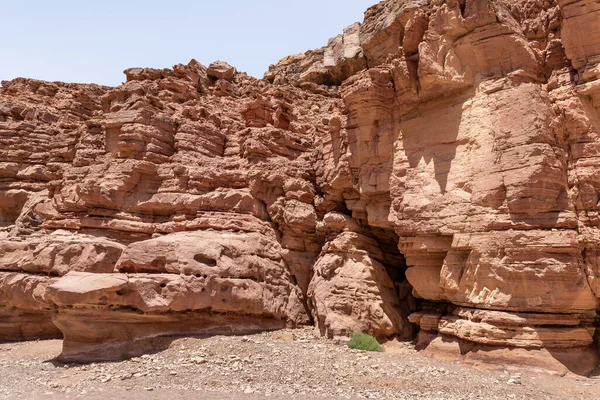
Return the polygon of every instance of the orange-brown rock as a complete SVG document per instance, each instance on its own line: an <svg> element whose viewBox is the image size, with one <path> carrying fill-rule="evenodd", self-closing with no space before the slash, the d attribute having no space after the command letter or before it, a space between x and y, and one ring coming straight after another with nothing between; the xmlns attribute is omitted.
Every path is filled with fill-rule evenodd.
<svg viewBox="0 0 600 400"><path fill-rule="evenodd" d="M272 67L267 77L274 82L291 81L301 86L310 75L333 76L343 82L339 88L348 111L323 139L322 187L328 203L343 203L354 218L367 225L396 233L407 267L406 276L417 297L443 306L433 313L421 312L409 317L424 330L482 345L534 348L585 348L593 344L594 317L598 308L598 214L600 189L598 182L598 141L600 93L598 85L600 7L594 1L549 2L459 1L426 2L386 1L371 8L358 32L362 55L369 68L357 73L336 73L355 64L353 59L338 58L325 72L321 66L326 58L316 52ZM486 309L506 316L499 320L465 317L469 311L477 315ZM535 317L541 312L554 322L550 328ZM458 305L466 312L456 316L451 310ZM501 322L506 318L520 319L519 324Z"/></svg>
<svg viewBox="0 0 600 400"><path fill-rule="evenodd" d="M383 338L408 338L420 327L418 344L434 352L484 349L504 360L540 365L531 354L555 354L566 367L569 349L585 358L577 373L589 371L598 360L593 344L600 291L600 4L593 0L485 0L437 1L385 0L366 11L364 22L353 24L322 48L283 59L258 80L221 61L205 67L194 61L168 69L133 68L126 71L127 83L114 88L19 79L4 83L0 92L0 273L0 338L17 340L64 334L64 360L81 361L148 351L156 336L216 332L242 332L314 323L324 335L338 336L361 330Z"/></svg>
<svg viewBox="0 0 600 400"><path fill-rule="evenodd" d="M309 304L321 333L328 336L347 336L354 332L368 331L380 338L391 337L398 335L402 338L410 338L412 333L406 317L411 309L404 308L398 295L398 291L382 263L376 260L383 260L384 257L376 241L353 232L344 232L325 245L322 255L314 266L314 275L311 281L308 292Z"/></svg>
<svg viewBox="0 0 600 400"><path fill-rule="evenodd" d="M51 314L51 308L45 297L45 290L55 279L37 275L6 272L0 272L0 341L14 341L57 338L61 336L60 330L52 323Z"/></svg>

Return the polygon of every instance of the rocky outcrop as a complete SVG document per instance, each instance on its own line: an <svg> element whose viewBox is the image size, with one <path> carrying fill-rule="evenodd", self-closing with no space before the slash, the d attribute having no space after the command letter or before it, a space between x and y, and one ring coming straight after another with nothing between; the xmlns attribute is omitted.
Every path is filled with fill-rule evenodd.
<svg viewBox="0 0 600 400"><path fill-rule="evenodd" d="M368 331L379 337L391 337L397 334L402 338L411 338L412 331L405 318L410 311L409 307L404 309L395 286L384 266L377 259L383 260L383 255L376 241L353 232L345 232L326 244L322 255L314 265L314 274L309 287L308 295L310 307L322 334L329 336L342 334L348 336L353 332L361 332Z"/></svg>
<svg viewBox="0 0 600 400"><path fill-rule="evenodd" d="M179 334L234 333L315 324L322 334L333 337L361 330L382 338L411 338L418 329L417 346L440 352L482 349L504 360L533 364L531 354L553 355L569 369L571 349L584 359L573 370L583 374L595 367L598 356L593 344L600 293L600 35L600 5L593 0L512 2L503 0L427 1L386 0L368 9L363 23L353 24L323 48L283 59L259 81L220 61L205 67L194 61L162 70L136 68L125 71L127 82L116 88L23 80L4 82L0 95L0 234L0 339L16 340L64 335L64 360L113 359L151 349L154 337Z"/></svg>
<svg viewBox="0 0 600 400"><path fill-rule="evenodd" d="M407 265L406 276L415 296L428 301L409 319L421 327L420 346L425 345L438 332L443 338L485 346L535 349L588 348L594 342L594 320L598 306L597 257L598 166L597 161L598 98L596 89L600 33L595 30L600 13L596 2L581 1L550 3L472 0L464 2L425 2L385 1L367 11L364 23L354 28L359 44L350 57L336 57L332 63L325 55L335 50L335 40L321 51L310 52L300 59L287 59L272 67L266 77L274 82L288 81L301 87L309 80L339 85L347 110L345 123L324 139L322 169L324 197L332 203L343 203L356 221L395 233ZM343 73L354 65L356 53L368 68L356 73ZM593 368L595 357L587 358L587 370Z"/></svg>

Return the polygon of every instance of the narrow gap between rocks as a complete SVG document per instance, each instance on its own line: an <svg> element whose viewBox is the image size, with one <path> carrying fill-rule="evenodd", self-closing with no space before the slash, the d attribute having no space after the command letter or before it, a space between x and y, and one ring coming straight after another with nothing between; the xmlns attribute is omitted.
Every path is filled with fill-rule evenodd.
<svg viewBox="0 0 600 400"><path fill-rule="evenodd" d="M371 255L384 266L388 275L395 286L401 315L408 320L409 315L421 309L421 301L412 295L413 289L406 277L406 271L408 267L404 256L400 251L398 247L399 237L393 229L389 229L367 226L363 226L367 231L369 236L376 240L383 254L383 259L378 259L375 255ZM411 340L416 337L417 329L416 325L412 324L403 332L398 332L396 337L400 340Z"/></svg>

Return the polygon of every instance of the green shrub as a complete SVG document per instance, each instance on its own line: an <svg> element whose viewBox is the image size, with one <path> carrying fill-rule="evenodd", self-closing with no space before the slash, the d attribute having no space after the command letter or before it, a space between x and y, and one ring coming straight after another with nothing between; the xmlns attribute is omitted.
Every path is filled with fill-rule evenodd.
<svg viewBox="0 0 600 400"><path fill-rule="evenodd" d="M349 348L354 349L370 351L377 352L383 352L384 348L378 342L374 337L368 334L358 332L354 332L348 345Z"/></svg>

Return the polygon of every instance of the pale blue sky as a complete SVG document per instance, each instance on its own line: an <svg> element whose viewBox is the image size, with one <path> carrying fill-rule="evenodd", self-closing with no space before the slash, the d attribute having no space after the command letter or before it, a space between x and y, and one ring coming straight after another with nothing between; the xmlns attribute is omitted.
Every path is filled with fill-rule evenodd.
<svg viewBox="0 0 600 400"><path fill-rule="evenodd" d="M343 28L363 18L364 11L379 0L195 0L163 1L153 0L0 0L0 38L0 81L22 76L53 81L92 82L109 85L118 85L124 80L123 69L140 66L162 68L186 62L193 58L206 65L219 58L254 76L261 77L271 64L283 57L325 45L328 39L342 32Z"/></svg>

